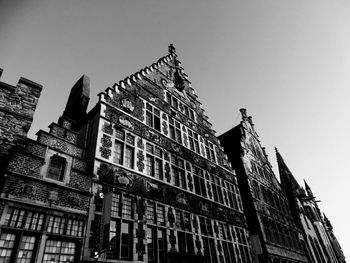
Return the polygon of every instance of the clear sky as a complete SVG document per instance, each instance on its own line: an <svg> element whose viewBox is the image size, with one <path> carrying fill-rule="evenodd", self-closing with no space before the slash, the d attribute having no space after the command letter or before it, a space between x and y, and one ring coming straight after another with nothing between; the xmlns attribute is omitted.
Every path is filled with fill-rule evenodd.
<svg viewBox="0 0 350 263"><path fill-rule="evenodd" d="M44 129L62 113L71 87L83 73L91 77L91 93L90 109L96 102L98 93L122 79L166 55L168 43L174 43L180 60L218 135L239 123L239 109L244 106L252 116L262 143L266 148L275 171L277 167L274 152L275 145L299 182L306 179L317 198L321 200L320 206L333 224L335 232L348 260L350 260L349 188L350 104L350 1L298 0L196 0L124 0L59 0L0 0L0 68L5 69L1 81L16 84L20 76L28 78L44 86L29 136L34 139L38 129Z"/></svg>

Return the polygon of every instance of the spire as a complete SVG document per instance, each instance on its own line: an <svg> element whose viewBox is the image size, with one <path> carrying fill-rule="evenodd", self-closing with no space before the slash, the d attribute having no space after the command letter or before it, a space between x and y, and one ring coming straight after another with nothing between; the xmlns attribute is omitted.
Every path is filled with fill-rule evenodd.
<svg viewBox="0 0 350 263"><path fill-rule="evenodd" d="M307 193L309 197L314 197L313 193L310 187L304 179L305 188Z"/></svg>
<svg viewBox="0 0 350 263"><path fill-rule="evenodd" d="M282 187L290 187L294 190L298 190L299 191L301 187L300 186L291 172L285 162L281 155L278 151L276 147L275 146L276 155L279 171L281 183Z"/></svg>

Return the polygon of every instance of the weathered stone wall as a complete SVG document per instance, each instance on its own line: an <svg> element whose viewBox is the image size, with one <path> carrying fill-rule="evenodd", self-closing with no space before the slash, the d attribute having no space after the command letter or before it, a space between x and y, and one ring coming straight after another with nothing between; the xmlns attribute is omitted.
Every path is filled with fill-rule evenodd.
<svg viewBox="0 0 350 263"><path fill-rule="evenodd" d="M0 155L4 155L8 153L9 149L14 146L23 142L23 140L27 137L27 133L31 126L34 114L40 95L43 86L21 77L16 86L12 86L3 82L0 82Z"/></svg>

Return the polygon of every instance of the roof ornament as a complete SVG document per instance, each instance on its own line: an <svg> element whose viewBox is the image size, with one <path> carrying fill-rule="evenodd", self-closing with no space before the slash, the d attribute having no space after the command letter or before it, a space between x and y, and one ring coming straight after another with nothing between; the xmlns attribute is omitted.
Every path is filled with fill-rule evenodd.
<svg viewBox="0 0 350 263"><path fill-rule="evenodd" d="M168 50L169 54L176 54L176 50L173 44L171 44L168 46Z"/></svg>

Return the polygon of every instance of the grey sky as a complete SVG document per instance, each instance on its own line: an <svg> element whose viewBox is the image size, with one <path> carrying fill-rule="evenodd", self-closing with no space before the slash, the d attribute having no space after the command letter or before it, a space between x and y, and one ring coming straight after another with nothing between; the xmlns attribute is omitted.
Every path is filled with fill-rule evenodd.
<svg viewBox="0 0 350 263"><path fill-rule="evenodd" d="M90 1L76 0L25 0L0 0L0 67L5 69L1 80L15 85L19 77L23 76L44 85L42 94L30 133L30 138L35 138L36 131L44 129L62 113L71 87L83 73L91 77L91 98L90 107L96 103L98 93L129 75L154 62L160 57L167 54L168 43L174 43L181 62L215 130L220 134L238 123L240 119L239 108L245 107L253 118L257 130L275 168L276 164L273 147L277 146L292 172L300 182L305 178L318 198L323 201L320 206L332 222L337 236L348 259L350 258L350 232L347 203L350 199L349 186L349 141L350 55L350 1L298 0L244 0L240 1L180 0L109 0Z"/></svg>

